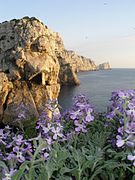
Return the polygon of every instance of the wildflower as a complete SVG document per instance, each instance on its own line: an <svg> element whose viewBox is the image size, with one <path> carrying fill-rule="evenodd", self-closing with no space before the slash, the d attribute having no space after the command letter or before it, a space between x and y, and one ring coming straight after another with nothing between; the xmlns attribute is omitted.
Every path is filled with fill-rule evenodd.
<svg viewBox="0 0 135 180"><path fill-rule="evenodd" d="M57 128L53 127L52 128L52 132L54 133L53 138L55 140L59 137L63 137L63 133L62 135L60 127L55 127Z"/></svg>
<svg viewBox="0 0 135 180"><path fill-rule="evenodd" d="M24 141L23 139L23 135L18 135L14 137L13 138L13 139L16 144L16 145L20 146Z"/></svg>
<svg viewBox="0 0 135 180"><path fill-rule="evenodd" d="M90 113L93 111L91 108L89 108L86 114L86 116L85 120L88 122L90 122L94 120L94 116Z"/></svg>
<svg viewBox="0 0 135 180"><path fill-rule="evenodd" d="M47 134L52 128L52 127L51 123L47 123L47 128L46 126L42 126L43 133Z"/></svg>
<svg viewBox="0 0 135 180"><path fill-rule="evenodd" d="M112 97L111 99L112 105L111 103L110 109L107 115L107 118L112 118L117 121L117 130L116 143L117 147L121 148L122 147L124 146L126 150L130 151L134 155L130 154L128 155L128 159L133 161L133 165L135 166L135 158L134 154L135 140L135 90L123 90L121 91L117 91L112 93Z"/></svg>
<svg viewBox="0 0 135 180"><path fill-rule="evenodd" d="M125 142L122 138L122 137L118 135L116 136L117 140L116 143L117 147L122 147L125 143Z"/></svg>
<svg viewBox="0 0 135 180"><path fill-rule="evenodd" d="M71 111L70 114L70 118L74 120L75 119L80 115L82 115L81 111L79 110L75 111Z"/></svg>
<svg viewBox="0 0 135 180"><path fill-rule="evenodd" d="M86 127L87 126L83 123L81 124L77 121L74 122L74 123L76 127L75 126L75 131L80 133L81 132L86 133L87 132Z"/></svg>
<svg viewBox="0 0 135 180"><path fill-rule="evenodd" d="M2 129L0 129L0 143L1 143L5 145L7 144L4 142L5 137L4 130Z"/></svg>
<svg viewBox="0 0 135 180"><path fill-rule="evenodd" d="M25 158L23 154L22 149L17 146L13 148L13 152L16 156L16 159L19 160L17 161L21 163L25 161Z"/></svg>
<svg viewBox="0 0 135 180"><path fill-rule="evenodd" d="M133 166L135 166L135 155L133 155L129 154L127 158L128 160L133 161Z"/></svg>
<svg viewBox="0 0 135 180"><path fill-rule="evenodd" d="M3 173L5 177L1 179L4 180L12 180L13 175L14 175L17 170L15 169L10 169L10 171L6 171L5 168Z"/></svg>

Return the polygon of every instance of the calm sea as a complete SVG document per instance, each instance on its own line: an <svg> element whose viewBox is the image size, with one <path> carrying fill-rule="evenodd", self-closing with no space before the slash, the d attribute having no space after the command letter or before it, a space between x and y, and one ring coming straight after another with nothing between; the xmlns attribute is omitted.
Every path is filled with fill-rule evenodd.
<svg viewBox="0 0 135 180"><path fill-rule="evenodd" d="M108 107L110 96L111 98L111 93L116 90L129 89L135 89L135 69L111 69L113 70L101 71L96 71L82 72L78 73L78 77L79 77L81 83L80 86L72 87L68 86L62 88L59 97L59 103L62 107L64 111L66 109L71 106L73 97L77 94L83 93L87 96L92 104L98 112L102 112L106 111L107 105Z"/></svg>

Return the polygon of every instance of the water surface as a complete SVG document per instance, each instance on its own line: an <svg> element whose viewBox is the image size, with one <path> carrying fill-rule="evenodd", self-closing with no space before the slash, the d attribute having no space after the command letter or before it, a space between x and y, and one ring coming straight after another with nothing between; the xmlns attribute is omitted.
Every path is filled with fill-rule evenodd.
<svg viewBox="0 0 135 180"><path fill-rule="evenodd" d="M78 75L79 78L81 83L80 86L73 87L69 86L65 87L62 88L59 97L59 102L63 109L66 109L70 107L72 103L72 98L77 94L82 93L86 95L97 111L102 112L106 111L106 107L108 106L110 97L111 97L111 93L116 90L127 89L135 89L135 69L114 69L110 70L102 71L98 71L80 72Z"/></svg>

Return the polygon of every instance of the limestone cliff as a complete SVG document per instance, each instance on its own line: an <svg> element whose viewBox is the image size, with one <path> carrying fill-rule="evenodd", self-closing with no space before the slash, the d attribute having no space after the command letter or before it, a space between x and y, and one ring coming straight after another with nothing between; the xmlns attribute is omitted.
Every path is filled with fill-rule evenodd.
<svg viewBox="0 0 135 180"><path fill-rule="evenodd" d="M83 56L78 55L73 51L66 51L65 54L67 60L72 66L75 72L84 71L90 71L97 70L97 67L95 63L90 59Z"/></svg>
<svg viewBox="0 0 135 180"><path fill-rule="evenodd" d="M59 38L58 34L48 29L49 28L35 18L24 17L24 18L17 20L15 19L8 22L4 22L0 24L0 88L0 117L1 117L0 121L10 124L17 125L18 121L17 120L22 112L15 110L21 106L28 108L26 116L23 120L28 120L31 118L37 117L40 112L45 109L45 100L50 99L57 98L59 93L60 88L60 84L58 83L59 71L60 67L58 59L55 52L58 48Z"/></svg>
<svg viewBox="0 0 135 180"><path fill-rule="evenodd" d="M110 66L109 62L106 62L104 63L98 65L100 66L96 67L100 70L110 70L111 69Z"/></svg>
<svg viewBox="0 0 135 180"><path fill-rule="evenodd" d="M31 119L36 117L46 108L45 105L46 100L49 99L57 98L59 94L60 88L60 84L67 85L78 85L79 81L75 72L87 70L95 70L96 68L94 62L81 56L76 55L73 51L69 51L65 50L62 40L58 33L52 31L45 25L37 19L33 17L31 18L25 17L21 19L14 19L8 22L7 21L0 24L0 122L16 125L20 124L20 122L23 124ZM25 112L25 115L21 115Z"/></svg>

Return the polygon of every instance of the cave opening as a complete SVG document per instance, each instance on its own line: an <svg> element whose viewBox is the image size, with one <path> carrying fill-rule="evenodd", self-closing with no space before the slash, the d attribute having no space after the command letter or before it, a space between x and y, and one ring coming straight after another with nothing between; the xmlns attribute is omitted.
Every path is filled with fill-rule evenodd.
<svg viewBox="0 0 135 180"><path fill-rule="evenodd" d="M40 73L38 74L31 79L31 82L38 85L42 84L42 73Z"/></svg>
<svg viewBox="0 0 135 180"><path fill-rule="evenodd" d="M41 85L41 84L44 85L50 85L49 81L50 80L46 79L46 75L45 72L42 72L36 75L32 78L31 79L30 81L34 84Z"/></svg>

